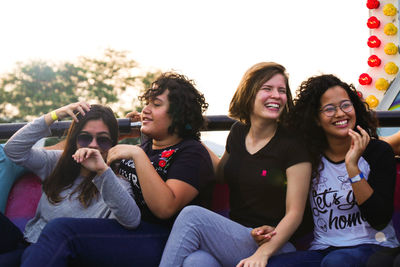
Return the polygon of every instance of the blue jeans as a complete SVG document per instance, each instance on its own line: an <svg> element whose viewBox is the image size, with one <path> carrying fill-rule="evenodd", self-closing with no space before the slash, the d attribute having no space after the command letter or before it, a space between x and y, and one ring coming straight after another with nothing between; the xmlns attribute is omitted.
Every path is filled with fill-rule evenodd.
<svg viewBox="0 0 400 267"><path fill-rule="evenodd" d="M0 266L9 266L7 267L15 266L19 266L20 262L20 258L24 250L28 243L24 241L23 235L17 226L14 225L4 214L0 213Z"/></svg>
<svg viewBox="0 0 400 267"><path fill-rule="evenodd" d="M241 260L250 256L257 250L258 246L251 236L250 232L253 228L248 228L211 211L197 206L189 206L184 208L176 219L162 257L160 267L183 266L235 266ZM288 243L277 253L285 253L296 250L292 244Z"/></svg>
<svg viewBox="0 0 400 267"><path fill-rule="evenodd" d="M49 222L43 230L37 243L30 245L25 251L22 258L22 266L58 266L56 267L68 266L69 264L83 266L158 266L162 253L163 249L168 237L169 231L168 227L142 222L137 229L129 230L122 227L116 220L108 219L87 219L65 218L58 218Z"/></svg>
<svg viewBox="0 0 400 267"><path fill-rule="evenodd" d="M358 246L348 247L332 247L322 250L316 250L300 251L278 255L270 258L268 263L268 267L334 267L341 266L352 267L365 266L369 257L374 253L382 248L382 246L371 244L363 244Z"/></svg>

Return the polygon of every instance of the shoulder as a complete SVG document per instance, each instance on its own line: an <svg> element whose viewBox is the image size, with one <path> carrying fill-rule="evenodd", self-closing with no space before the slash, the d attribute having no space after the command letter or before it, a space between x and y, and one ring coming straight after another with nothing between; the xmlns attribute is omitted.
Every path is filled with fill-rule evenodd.
<svg viewBox="0 0 400 267"><path fill-rule="evenodd" d="M280 142L284 142L285 143L289 146L298 146L302 147L304 146L304 142L301 141L301 138L292 132L291 132L285 127L281 125L279 125L276 135Z"/></svg>
<svg viewBox="0 0 400 267"><path fill-rule="evenodd" d="M232 126L229 132L228 139L229 140L234 139L241 138L247 134L249 130L250 127L247 125L241 122L237 121Z"/></svg>
<svg viewBox="0 0 400 267"><path fill-rule="evenodd" d="M371 157L377 157L378 155L387 154L394 157L395 155L391 146L386 142L379 139L371 139L365 150L364 155L364 156Z"/></svg>
<svg viewBox="0 0 400 267"><path fill-rule="evenodd" d="M239 121L236 121L231 127L230 131L231 135L233 133L237 133L244 132L248 131L249 126Z"/></svg>
<svg viewBox="0 0 400 267"><path fill-rule="evenodd" d="M274 148L276 152L280 155L285 163L286 167L289 167L298 163L305 162L309 162L310 160L309 156L308 151L303 141L297 136L284 127L280 125L277 130L276 137L274 144Z"/></svg>
<svg viewBox="0 0 400 267"><path fill-rule="evenodd" d="M200 143L202 142L192 139L185 139L181 142L179 143L174 147L179 151L193 151L203 153L207 153L208 155L208 152L205 147Z"/></svg>

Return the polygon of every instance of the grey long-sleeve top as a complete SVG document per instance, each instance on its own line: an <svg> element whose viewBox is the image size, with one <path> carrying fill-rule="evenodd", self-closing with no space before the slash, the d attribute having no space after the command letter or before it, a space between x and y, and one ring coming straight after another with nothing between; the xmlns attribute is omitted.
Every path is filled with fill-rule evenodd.
<svg viewBox="0 0 400 267"><path fill-rule="evenodd" d="M52 219L62 217L87 218L116 218L120 224L128 228L134 228L139 225L141 218L141 213L132 196L132 191L129 182L116 176L109 167L102 175L94 177L93 182L101 194L93 199L89 207L85 208L77 198L78 194L76 193L70 197L71 194L85 177L79 176L71 187L61 192L61 196L65 198L56 205L49 202L47 196L43 192L38 205L35 216L26 225L24 234L27 241L32 243L36 242L41 232L47 223ZM50 130L42 116L22 128L9 139L4 148L5 154L14 162L27 168L40 177L42 181L50 175L62 153L60 150L48 150L32 147L36 142L42 138L50 135Z"/></svg>

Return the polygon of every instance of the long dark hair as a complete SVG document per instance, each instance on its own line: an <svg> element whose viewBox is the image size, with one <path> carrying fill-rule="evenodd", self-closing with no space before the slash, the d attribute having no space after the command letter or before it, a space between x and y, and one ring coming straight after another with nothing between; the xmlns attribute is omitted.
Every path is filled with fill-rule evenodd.
<svg viewBox="0 0 400 267"><path fill-rule="evenodd" d="M146 91L143 95L139 97L139 101L149 101L162 94L167 90L169 91L168 97L169 105L168 113L172 120L172 122L168 129L169 134L177 133L178 136L183 139L192 138L196 140L200 140L200 129L205 126L205 120L203 114L208 107L203 94L202 94L195 88L195 84L193 80L189 80L186 76L171 72L167 72L162 74L152 83L152 87Z"/></svg>
<svg viewBox="0 0 400 267"><path fill-rule="evenodd" d="M289 114L287 123L292 130L302 137L309 151L311 159L313 177L319 177L319 173L323 168L321 157L324 151L328 148L328 144L325 133L321 127L317 123L321 106L320 101L323 94L329 89L335 86L339 86L346 91L354 107L356 118L356 124L366 130L371 137L378 138L376 130L378 124L375 113L370 110L368 105L360 99L354 86L341 81L341 80L332 74L312 77L305 81L303 81L297 91L297 96L294 101L295 105L293 109Z"/></svg>
<svg viewBox="0 0 400 267"><path fill-rule="evenodd" d="M83 116L79 114L77 115L79 122L72 122L67 134L64 150L53 172L43 181L43 190L49 201L54 204L61 202L64 198L59 194L64 190L70 188L80 173L81 165L77 163L73 160L72 155L77 151L77 137L88 121L95 120L102 120L108 128L113 145L116 145L118 141L118 123L114 115L112 110L108 107L100 105L91 105L90 111ZM92 172L91 175L82 181L80 185L70 194L79 193L78 198L81 203L86 207L90 205L92 199L98 195L98 190L92 182L92 178L96 175Z"/></svg>

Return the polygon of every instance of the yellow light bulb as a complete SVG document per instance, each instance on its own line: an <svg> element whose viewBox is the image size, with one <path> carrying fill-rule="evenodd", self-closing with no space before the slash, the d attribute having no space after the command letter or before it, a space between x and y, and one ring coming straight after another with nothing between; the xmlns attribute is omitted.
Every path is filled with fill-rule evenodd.
<svg viewBox="0 0 400 267"><path fill-rule="evenodd" d="M387 90L389 86L389 82L385 79L384 78L380 78L376 80L375 85L376 89L381 90Z"/></svg>
<svg viewBox="0 0 400 267"><path fill-rule="evenodd" d="M397 46L393 43L387 43L384 48L384 52L388 55L394 55L398 53L398 46Z"/></svg>
<svg viewBox="0 0 400 267"><path fill-rule="evenodd" d="M398 29L397 28L393 23L389 23L384 26L384 33L387 35L391 36L396 34Z"/></svg>
<svg viewBox="0 0 400 267"><path fill-rule="evenodd" d="M371 109L372 107L372 109L377 107L379 103L379 100L373 95L369 95L365 100L367 104L368 104Z"/></svg>
<svg viewBox="0 0 400 267"><path fill-rule="evenodd" d="M393 4L389 3L390 4L386 4L383 8L383 11L384 15L388 16L392 16L396 15L397 11L397 9Z"/></svg>
<svg viewBox="0 0 400 267"><path fill-rule="evenodd" d="M389 62L385 65L384 69L387 74L392 75L397 73L399 69L397 65L393 62Z"/></svg>

